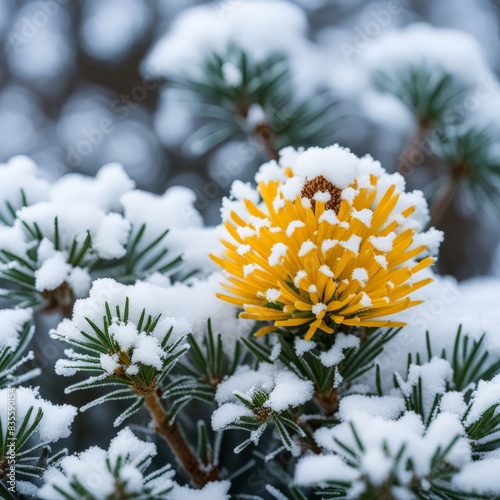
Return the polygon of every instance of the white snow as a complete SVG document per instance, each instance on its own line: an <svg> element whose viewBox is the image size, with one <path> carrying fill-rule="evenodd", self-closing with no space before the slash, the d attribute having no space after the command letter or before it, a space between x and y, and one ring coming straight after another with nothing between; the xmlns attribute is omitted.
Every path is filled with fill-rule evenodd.
<svg viewBox="0 0 500 500"><path fill-rule="evenodd" d="M40 408L43 412L43 416L37 428L37 431L41 442L53 443L61 439L69 436L71 432L71 426L77 412L75 407L68 405L55 405L45 400L40 397L37 389L18 387L15 391L16 421L22 422L26 416L30 408L33 407L33 411L28 420L28 427L32 425ZM0 392L0 407L7 408L10 389L2 389ZM6 412L0 412L0 418L3 430L7 428L7 416Z"/></svg>
<svg viewBox="0 0 500 500"><path fill-rule="evenodd" d="M257 370L252 370L249 366L243 365L239 366L234 374L224 380L218 385L215 397L216 401L220 404L228 402L236 402L237 400L233 394L235 390L245 393L250 393L256 390L261 389L267 392L271 391L274 383L274 374L276 370L275 366L262 362Z"/></svg>
<svg viewBox="0 0 500 500"><path fill-rule="evenodd" d="M293 373L284 370L277 373L274 389L270 392L269 397L264 406L271 408L273 411L280 412L288 408L292 408L303 404L312 399L314 392L314 384L309 380L303 380Z"/></svg>
<svg viewBox="0 0 500 500"><path fill-rule="evenodd" d="M286 255L288 248L284 243L280 242L279 243L275 243L271 249L270 255L268 259L269 266L275 266L282 263L283 259Z"/></svg>
<svg viewBox="0 0 500 500"><path fill-rule="evenodd" d="M420 384L422 388L422 393L423 409L427 417L432 409L436 395L443 395L446 391L447 385L451 383L453 375L453 370L449 362L446 360L434 357L429 362L422 365L411 365L408 371L407 381L399 384L404 395L408 397L412 394L413 388Z"/></svg>
<svg viewBox="0 0 500 500"><path fill-rule="evenodd" d="M54 256L44 261L35 273L36 283L36 289L39 291L49 290L50 291L54 290L61 286L66 280L72 269L71 265L67 263L65 256L61 252L57 252Z"/></svg>
<svg viewBox="0 0 500 500"><path fill-rule="evenodd" d="M110 213L104 217L92 241L93 247L100 258L107 259L111 259L123 257L126 253L126 246L131 228L130 223L117 213Z"/></svg>
<svg viewBox="0 0 500 500"><path fill-rule="evenodd" d="M422 23L415 23L407 27L397 30L389 30L383 33L364 50L361 56L361 64L370 72L381 70L388 72L402 71L405 66L414 65L426 66L432 70L438 70L445 71L460 79L465 83L471 85L477 84L481 78L489 76L490 72L479 43L470 35L464 32L452 29L439 28Z"/></svg>
<svg viewBox="0 0 500 500"><path fill-rule="evenodd" d="M75 173L66 174L51 186L50 191L50 197L53 202L67 205L85 203L92 204L105 211L112 211L117 212L121 211L120 199L123 194L132 190L135 186L135 182L128 177L122 165L115 163L110 163L103 166L94 177L90 177Z"/></svg>
<svg viewBox="0 0 500 500"><path fill-rule="evenodd" d="M120 493L128 495L154 497L157 492L174 485L172 480L173 473L171 469L166 470L156 478L152 480L148 476L144 476L143 472L156 454L156 447L153 443L140 440L133 434L129 428L123 428L112 440L107 451L94 446L81 453L64 457L59 464L48 469L43 476L44 483L38 492L38 497L47 500L62 500L75 493L70 484L76 481L86 488L95 500L105 500L116 495L116 482L123 484L125 490ZM66 495L62 494L59 490L63 491Z"/></svg>
<svg viewBox="0 0 500 500"><path fill-rule="evenodd" d="M163 362L162 360L165 356L164 352L161 347L157 338L150 336L143 332L140 334L134 349L132 357L132 362L154 367L159 371L162 369Z"/></svg>
<svg viewBox="0 0 500 500"><path fill-rule="evenodd" d="M301 458L298 462L295 471L294 480L297 485L302 486L310 486L324 483L328 481L354 481L360 477L360 472L356 469L348 465L339 457L335 455L311 455Z"/></svg>
<svg viewBox="0 0 500 500"><path fill-rule="evenodd" d="M295 176L290 178L281 186L280 191L284 198L289 201L295 201L298 196L300 196L302 190L304 186L304 178L300 176Z"/></svg>
<svg viewBox="0 0 500 500"><path fill-rule="evenodd" d="M214 411L211 418L212 428L216 431L220 431L226 428L230 425L236 422L243 416L252 417L254 413L249 409L241 404L229 403L225 403Z"/></svg>
<svg viewBox="0 0 500 500"><path fill-rule="evenodd" d="M464 422L464 425L468 426L479 420L483 413L494 405L500 405L500 375L498 375L490 381L480 380L476 389L472 395L470 409ZM500 413L499 412L498 408L495 413L496 414Z"/></svg>
<svg viewBox="0 0 500 500"><path fill-rule="evenodd" d="M15 352L20 340L20 335L25 325L30 321L31 321L33 312L29 309L0 309L0 351L1 353L5 348Z"/></svg>
<svg viewBox="0 0 500 500"><path fill-rule="evenodd" d="M342 333L337 333L334 344L329 350L324 352L320 354L320 359L323 365L327 367L337 366L345 357L344 351L348 349L356 349L359 345L360 341L359 338L354 335L346 335Z"/></svg>
<svg viewBox="0 0 500 500"><path fill-rule="evenodd" d="M8 202L15 211L23 206L23 200L22 193L24 193L28 205L48 199L49 183L41 177L41 172L33 161L29 158L25 156L19 155L11 158L6 163L0 164L0 225L2 225L2 217L8 221L12 218L7 208Z"/></svg>
<svg viewBox="0 0 500 500"><path fill-rule="evenodd" d="M229 500L230 496L228 492L231 485L230 481L217 481L215 482L210 482L200 489L192 489L186 486L179 486L178 484L174 484L174 488L168 493L169 499L174 500Z"/></svg>
<svg viewBox="0 0 500 500"><path fill-rule="evenodd" d="M453 484L460 489L473 493L485 495L497 495L500 488L500 475L498 472L500 469L500 458L492 458L466 464L452 479Z"/></svg>
<svg viewBox="0 0 500 500"><path fill-rule="evenodd" d="M342 398L339 403L339 416L342 420L347 421L357 412L362 412L374 416L378 416L388 420L396 420L405 410L405 405L404 401L401 397L391 396L384 396L380 397L372 396L366 396L358 394L352 394Z"/></svg>
<svg viewBox="0 0 500 500"><path fill-rule="evenodd" d="M297 173L302 177L308 180L312 180L316 177L322 176L338 188L342 189L346 188L354 181L356 176L359 162L359 158L347 149L336 144L325 148L314 147L308 149L299 156L297 160Z"/></svg>

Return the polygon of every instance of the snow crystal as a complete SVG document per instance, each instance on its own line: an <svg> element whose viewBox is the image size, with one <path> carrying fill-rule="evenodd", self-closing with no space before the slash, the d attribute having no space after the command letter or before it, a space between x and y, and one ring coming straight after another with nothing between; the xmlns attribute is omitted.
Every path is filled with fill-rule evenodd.
<svg viewBox="0 0 500 500"><path fill-rule="evenodd" d="M369 479L370 483L376 486L381 486L387 479L390 475L391 470L393 466L392 460L386 456L382 449L373 449L366 452L363 456L361 463L361 471L365 472Z"/></svg>
<svg viewBox="0 0 500 500"><path fill-rule="evenodd" d="M68 405L57 406L39 397L37 390L23 387L19 387L15 389L16 397L16 409L18 422L22 422L32 406L34 409L29 419L28 427L32 425L40 408L43 412L43 416L37 428L41 442L54 443L60 439L68 437L71 433L70 428L77 412L75 407ZM7 408L8 393L9 389L4 389L0 391L0 407ZM3 429L7 429L7 416L6 412L0 412L0 419Z"/></svg>
<svg viewBox="0 0 500 500"><path fill-rule="evenodd" d="M320 359L323 365L327 367L337 366L345 357L344 351L348 349L357 348L359 345L359 338L353 335L346 335L342 333L337 333L334 344L329 350L324 352L320 354Z"/></svg>
<svg viewBox="0 0 500 500"><path fill-rule="evenodd" d="M494 459L484 459L479 461L466 464L458 473L454 475L452 481L455 486L463 490L473 493L484 495L497 495L500 490L500 475L498 472L500 469L500 458Z"/></svg>
<svg viewBox="0 0 500 500"><path fill-rule="evenodd" d="M386 257L383 255L374 255L374 260L385 270L386 270L388 266L388 262Z"/></svg>
<svg viewBox="0 0 500 500"><path fill-rule="evenodd" d="M48 500L62 500L67 497L60 492L61 490L68 493L72 491L71 484L77 482L86 488L95 500L104 500L115 495L115 486L117 482L124 484L124 495L136 494L141 497L147 492L146 485L153 488L148 493L154 494L154 487L156 481L161 482L163 487L168 486L173 473L169 469L153 481L148 481L144 478L140 469L142 465L156 455L156 446L152 443L140 440L127 428L123 428L111 442L107 452L97 447L92 447L77 455L71 455L63 458L56 467L49 468L43 475L44 484L38 492L40 498Z"/></svg>
<svg viewBox="0 0 500 500"><path fill-rule="evenodd" d="M447 391L442 397L440 403L440 409L442 412L446 412L454 414L461 418L463 417L467 409L467 405L462 394L457 391Z"/></svg>
<svg viewBox="0 0 500 500"><path fill-rule="evenodd" d="M20 335L26 323L32 320L32 310L28 309L0 309L0 353L5 347L13 351L17 348L20 339Z"/></svg>
<svg viewBox="0 0 500 500"><path fill-rule="evenodd" d="M46 260L35 273L35 279L36 277L35 285L37 290L42 292L46 290L54 290L61 286L66 280L72 269L71 265L67 263L65 256L58 251L54 256Z"/></svg>
<svg viewBox="0 0 500 500"><path fill-rule="evenodd" d="M298 357L302 356L307 352L308 352L316 347L316 343L312 341L307 341L303 339L299 338L295 338L294 342L294 346L295 352Z"/></svg>
<svg viewBox="0 0 500 500"><path fill-rule="evenodd" d="M373 211L369 209L365 209L359 210L353 209L350 216L361 221L364 225L368 227L370 226L373 214Z"/></svg>
<svg viewBox="0 0 500 500"><path fill-rule="evenodd" d="M344 188L341 194L342 199L346 201L347 201L351 206L353 202L358 193L358 191L351 187Z"/></svg>
<svg viewBox="0 0 500 500"><path fill-rule="evenodd" d="M318 219L319 224L320 223L324 221L325 221L332 225L335 225L339 223L339 221L335 212L335 211L328 209L330 210L325 210Z"/></svg>
<svg viewBox="0 0 500 500"><path fill-rule="evenodd" d="M11 158L8 162L0 165L0 225L2 225L2 219L10 220L11 215L6 205L8 202L14 210L22 207L24 203L22 193L25 197L28 205L47 200L48 196L49 185L47 181L41 178L39 169L33 161L28 157L19 155Z"/></svg>
<svg viewBox="0 0 500 500"><path fill-rule="evenodd" d="M316 248L316 245L310 240L306 240L308 241L303 242L300 248L298 255L300 257L304 256L312 250Z"/></svg>
<svg viewBox="0 0 500 500"><path fill-rule="evenodd" d="M327 307L324 303L316 303L312 308L312 313L317 316L323 311L325 311Z"/></svg>
<svg viewBox="0 0 500 500"><path fill-rule="evenodd" d="M382 252L387 252L391 251L393 246L393 242L396 237L396 233L392 232L387 235L378 237L370 236L369 240L372 244L375 249Z"/></svg>
<svg viewBox="0 0 500 500"><path fill-rule="evenodd" d="M220 431L224 429L228 426L238 421L242 416L253 417L253 412L248 408L240 404L230 403L225 403L213 412L211 420L213 431Z"/></svg>
<svg viewBox="0 0 500 500"><path fill-rule="evenodd" d="M343 189L349 186L354 180L356 176L359 160L349 149L340 147L338 144L325 148L313 147L308 149L298 157L296 172L304 178L310 180L322 176L338 188Z"/></svg>
<svg viewBox="0 0 500 500"><path fill-rule="evenodd" d="M172 187L161 196L139 190L128 192L120 199L124 209L125 217L132 225L134 235L145 224L143 236L137 247L138 252L146 248L166 231L171 230L159 245L169 250L168 255L165 256L165 264L173 258L172 255L183 253L184 249L190 246L190 240L182 237L183 230L199 229L203 227L202 217L194 207L196 196L191 189L180 187ZM210 251L212 248L204 249Z"/></svg>
<svg viewBox="0 0 500 500"><path fill-rule="evenodd" d="M277 342L273 347L269 356L269 359L272 361L276 361L279 357L281 353L282 347L281 343Z"/></svg>
<svg viewBox="0 0 500 500"><path fill-rule="evenodd" d="M108 330L109 334L113 337L123 351L126 351L137 343L139 335L137 328L133 323L129 322L128 324L124 324L114 323L109 326Z"/></svg>
<svg viewBox="0 0 500 500"><path fill-rule="evenodd" d="M243 273L245 278L252 274L255 270L259 268L260 267L256 264L248 264L243 266Z"/></svg>
<svg viewBox="0 0 500 500"><path fill-rule="evenodd" d="M368 271L364 268L355 268L352 273L352 279L358 281L361 286L364 287L369 278Z"/></svg>
<svg viewBox="0 0 500 500"><path fill-rule="evenodd" d="M424 232L418 232L413 235L413 243L409 249L410 250L419 246L423 245L427 247L427 252L424 252L420 255L425 256L429 255L432 256L437 256L439 251L439 247L444 240L444 234L443 232L432 227L428 230Z"/></svg>
<svg viewBox="0 0 500 500"><path fill-rule="evenodd" d="M132 363L141 363L145 365L155 367L159 372L163 366L162 359L165 355L157 339L154 337L148 335L143 332L139 336L132 357Z"/></svg>
<svg viewBox="0 0 500 500"><path fill-rule="evenodd" d="M53 184L50 191L51 200L57 203L70 205L75 204L92 204L100 208L105 211L112 211L117 212L121 211L120 199L123 194L132 190L135 186L135 182L129 178L120 164L116 163L110 163L100 168L95 177L91 177L75 173L66 174Z"/></svg>
<svg viewBox="0 0 500 500"><path fill-rule="evenodd" d="M271 249L271 253L268 259L269 266L275 266L281 263L283 259L286 255L288 248L285 244L280 242L273 245Z"/></svg>
<svg viewBox="0 0 500 500"><path fill-rule="evenodd" d="M319 191L314 194L313 199L320 202L327 203L331 198L331 194L328 192L323 192Z"/></svg>
<svg viewBox="0 0 500 500"><path fill-rule="evenodd" d="M220 404L231 401L237 401L233 393L236 390L246 393L252 390L262 389L268 392L272 389L274 382L274 375L276 367L270 364L264 363L260 363L258 370L253 370L248 366L245 365L239 366L234 374L224 380L218 385L215 397L216 401Z"/></svg>
<svg viewBox="0 0 500 500"><path fill-rule="evenodd" d="M87 270L79 267L77 267L72 269L69 275L67 276L66 281L71 288L76 299L77 298L82 298L86 296L90 288L92 280L91 276Z"/></svg>
<svg viewBox="0 0 500 500"><path fill-rule="evenodd" d="M322 252L325 253L332 248L336 246L339 242L338 240L327 239L325 240L324 240L321 246Z"/></svg>
<svg viewBox="0 0 500 500"><path fill-rule="evenodd" d="M286 231L286 236L291 237L297 228L305 227L305 223L302 221L298 220L294 220L288 224Z"/></svg>
<svg viewBox="0 0 500 500"><path fill-rule="evenodd" d="M249 182L245 183L239 180L235 180L231 186L229 197L224 197L222 201L221 215L223 221L227 221L231 219L231 213L234 212L245 220L248 217L249 213L243 200L248 200L255 204L259 204L260 195L256 190Z"/></svg>
<svg viewBox="0 0 500 500"><path fill-rule="evenodd" d="M362 239L362 238L356 235L351 235L349 239L346 241L340 241L339 244L344 248L351 251L356 255L358 255L360 246Z"/></svg>
<svg viewBox="0 0 500 500"><path fill-rule="evenodd" d="M111 213L104 217L92 241L93 247L100 258L107 259L111 259L123 257L126 253L126 246L131 228L130 223L117 213Z"/></svg>
<svg viewBox="0 0 500 500"><path fill-rule="evenodd" d="M266 292L266 300L269 302L274 302L278 300L280 298L281 294L281 290L276 288L268 288Z"/></svg>
<svg viewBox="0 0 500 500"><path fill-rule="evenodd" d="M389 420L360 411L354 411L349 417L348 421L342 423L333 428L321 428L315 432L314 436L317 443L326 450L333 452L342 457L351 458L345 451L345 447L358 450L357 437L364 446L360 454L363 472L369 476L378 484L386 480L391 472L395 474L397 481L403 485L410 485L414 477L425 478L431 471L431 466L436 452L446 449L455 440L454 446L446 454L446 461L456 467L460 467L469 462L471 458L471 450L470 445L464 435L464 429L459 419L454 415L447 413L441 413L432 421L426 433L420 416L412 412L407 412L397 420ZM381 452L395 464L397 456L402 452L399 463L413 462L414 472L408 471L404 468L388 467L386 462L380 463L374 458ZM357 438L352 431L351 425L356 429Z"/></svg>
<svg viewBox="0 0 500 500"><path fill-rule="evenodd" d="M301 199L301 203L303 207L303 208L307 209L308 208L312 208L312 204L310 199L306 197L302 197Z"/></svg>
<svg viewBox="0 0 500 500"><path fill-rule="evenodd" d="M362 412L374 416L378 416L388 420L396 420L405 410L405 405L404 401L401 397L391 396L385 396L379 397L354 394L343 397L339 403L339 415L342 420L346 421L350 419L355 412Z"/></svg>
<svg viewBox="0 0 500 500"><path fill-rule="evenodd" d="M301 458L298 462L295 471L294 482L300 486L310 486L329 481L337 481L341 482L348 481L354 481L361 476L358 470L346 464L340 457L333 455L311 455Z"/></svg>
<svg viewBox="0 0 500 500"><path fill-rule="evenodd" d="M217 481L215 482L210 482L200 489L191 489L187 486L180 486L174 483L174 487L168 494L169 500L229 500L230 496L228 492L231 485L230 481Z"/></svg>
<svg viewBox="0 0 500 500"><path fill-rule="evenodd" d="M305 270L302 270L298 271L294 279L294 285L299 288L301 280L306 277L307 277L307 273Z"/></svg>
<svg viewBox="0 0 500 500"><path fill-rule="evenodd" d="M275 181L280 180L283 182L287 179L283 168L274 160L272 160L266 163L265 163L260 166L258 171L255 176L255 181L257 184L262 183L266 184L271 181Z"/></svg>
<svg viewBox="0 0 500 500"><path fill-rule="evenodd" d="M446 360L434 357L430 362L420 365L411 365L408 371L407 381L399 384L404 395L408 397L412 394L413 388L421 383L422 391L423 409L426 415L430 414L436 395L441 395L445 393L448 384L452 382L453 370L449 362Z"/></svg>
<svg viewBox="0 0 500 500"><path fill-rule="evenodd" d="M239 245L237 249L237 253L241 256L243 256L251 250L251 246L247 244L241 244L243 245Z"/></svg>
<svg viewBox="0 0 500 500"><path fill-rule="evenodd" d="M112 375L119 366L119 364L117 361L117 356L115 355L112 356L108 354L101 354L100 357L100 363L102 368L109 374Z"/></svg>
<svg viewBox="0 0 500 500"><path fill-rule="evenodd" d="M294 176L286 181L281 187L280 190L284 198L289 201L294 201L300 195L304 185L304 181L302 177L298 176Z"/></svg>
<svg viewBox="0 0 500 500"><path fill-rule="evenodd" d="M275 387L271 392L265 406L270 408L274 411L279 412L291 407L295 407L305 403L313 398L314 390L314 384L309 380L303 380L293 373L286 371L279 371L276 376Z"/></svg>
<svg viewBox="0 0 500 500"><path fill-rule="evenodd" d="M476 389L472 394L471 403L471 407L464 422L464 426L470 426L475 422L490 408L495 405L500 405L500 375L498 375L489 381L480 380ZM498 408L496 412L497 414L499 412Z"/></svg>
<svg viewBox="0 0 500 500"><path fill-rule="evenodd" d="M324 275L330 278L333 278L334 276L334 275L330 268L325 264L324 264L320 266L319 271Z"/></svg>

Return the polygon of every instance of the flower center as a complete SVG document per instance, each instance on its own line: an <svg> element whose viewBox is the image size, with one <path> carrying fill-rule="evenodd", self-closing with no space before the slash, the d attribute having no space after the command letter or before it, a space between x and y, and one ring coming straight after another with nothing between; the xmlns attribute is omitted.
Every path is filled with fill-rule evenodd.
<svg viewBox="0 0 500 500"><path fill-rule="evenodd" d="M342 190L333 184L321 175L306 182L301 192L301 196L308 198L311 202L313 210L315 209L315 204L317 200L323 201L323 195L329 195L329 199L325 203L325 208L327 209L333 210L338 214L340 206L342 200L341 196ZM322 195L318 196L319 192Z"/></svg>

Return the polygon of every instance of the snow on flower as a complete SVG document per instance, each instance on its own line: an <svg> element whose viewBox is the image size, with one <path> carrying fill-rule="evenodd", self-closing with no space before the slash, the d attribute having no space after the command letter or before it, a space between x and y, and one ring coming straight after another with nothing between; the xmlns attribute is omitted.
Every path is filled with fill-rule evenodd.
<svg viewBox="0 0 500 500"><path fill-rule="evenodd" d="M244 218L237 209L230 212L225 221L227 234L223 242L226 248L225 256L212 258L227 272L227 281L222 284L229 294L218 294L221 299L243 308L242 318L273 322L257 334L263 334L280 327L302 328L308 341L318 331L334 334L339 325L358 326L403 326L402 322L386 320L385 317L420 303L410 297L412 293L430 282L430 278L417 279L413 277L434 262L426 245L415 245L414 238L423 228L427 215L421 196L404 192L404 181L399 174L388 175L379 163L367 158L359 159L348 150L335 145L324 149L312 148L298 155L295 167L281 165L288 179L297 179L298 188L289 193L289 180L266 178L257 187L263 202L243 201L250 215ZM280 290L279 298L271 302L267 299L269 286ZM250 251L238 252L242 245L250 245Z"/></svg>

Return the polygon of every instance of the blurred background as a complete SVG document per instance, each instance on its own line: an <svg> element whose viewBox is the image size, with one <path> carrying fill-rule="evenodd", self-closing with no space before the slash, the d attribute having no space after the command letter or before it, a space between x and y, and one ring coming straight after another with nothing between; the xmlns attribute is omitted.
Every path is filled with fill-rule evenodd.
<svg viewBox="0 0 500 500"><path fill-rule="evenodd" d="M462 279L481 274L500 274L499 218L494 205L500 206L496 190L488 206L480 206L468 197L434 184L451 164L441 161L446 155L427 151L423 141L412 157L411 140L422 139L429 127L396 90L388 93L371 84L370 72L386 64L383 55L390 51L397 60L404 45L389 36L398 29L424 22L434 28L454 28L466 35L465 53L460 49L462 41L448 35L449 71L467 79L482 77L487 97L453 110L460 116L464 108L477 124L500 120L500 103L495 76L500 68L499 3L492 0L422 0L414 1L312 0L280 1L265 10L244 11L251 0L227 0L208 2L187 0L2 0L0 4L0 34L2 41L0 84L0 162L21 153L30 155L52 178L74 171L92 175L106 162L121 162L138 187L160 193L173 184L189 186L198 194L198 206L208 224L218 224L221 198L228 194L232 180L251 181L258 165L272 157L278 146L341 143L358 155L370 154L391 171L402 170L409 188L423 189L429 198L444 188L445 192L435 211L444 208L434 222L447 233L440 260L440 270ZM232 29L240 47L251 54L254 73L279 68L282 62L264 59L281 53L288 69L270 82L271 99L262 95L238 108L239 122L226 128L229 106L217 106L217 100L239 100L215 83L209 89L194 85L206 79L207 64L192 55L202 51L217 53L225 84L236 90L241 83L241 69L223 45L230 45ZM442 39L420 34L429 51L445 51ZM408 42L406 57L410 62L418 53L420 43ZM495 140L488 145L488 161L497 168L491 153L499 148ZM219 37L218 22L229 34ZM316 107L305 112L301 103ZM191 99L195 89L198 99Z"/></svg>

